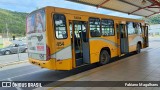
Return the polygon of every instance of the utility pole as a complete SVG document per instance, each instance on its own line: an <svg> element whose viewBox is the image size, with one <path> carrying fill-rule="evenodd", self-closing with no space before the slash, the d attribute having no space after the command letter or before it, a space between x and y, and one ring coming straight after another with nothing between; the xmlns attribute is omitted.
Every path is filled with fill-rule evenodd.
<svg viewBox="0 0 160 90"><path fill-rule="evenodd" d="M9 35L9 31L7 22L6 21L6 26L7 34L7 38L10 38L8 37Z"/></svg>

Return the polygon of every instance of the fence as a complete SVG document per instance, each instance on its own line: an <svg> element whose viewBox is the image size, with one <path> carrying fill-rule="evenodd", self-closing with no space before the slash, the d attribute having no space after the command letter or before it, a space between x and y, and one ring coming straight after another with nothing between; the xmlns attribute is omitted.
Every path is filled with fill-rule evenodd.
<svg viewBox="0 0 160 90"><path fill-rule="evenodd" d="M3 49L1 46L0 49L1 49L0 54L0 65L6 64L9 63L17 62L22 61L26 61L28 58L28 54L25 52L20 53L19 47L14 47L12 46L10 49L12 49L12 47L13 47L14 50L17 50L17 52L13 54L13 53L10 52L9 55L5 55L5 51L9 50L7 46L12 43L18 43L19 44L26 43L26 40L24 39L18 38L15 40L14 41L8 38L0 38L0 45L3 45Z"/></svg>

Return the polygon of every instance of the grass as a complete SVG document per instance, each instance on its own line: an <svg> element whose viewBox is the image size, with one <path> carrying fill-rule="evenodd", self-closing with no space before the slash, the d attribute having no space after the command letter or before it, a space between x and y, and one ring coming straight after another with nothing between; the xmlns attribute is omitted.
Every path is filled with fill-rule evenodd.
<svg viewBox="0 0 160 90"><path fill-rule="evenodd" d="M160 37L160 35L155 35L151 36L148 36L154 38Z"/></svg>
<svg viewBox="0 0 160 90"><path fill-rule="evenodd" d="M160 37L160 35L156 35L153 37Z"/></svg>
<svg viewBox="0 0 160 90"><path fill-rule="evenodd" d="M0 44L0 48L3 48L3 44Z"/></svg>

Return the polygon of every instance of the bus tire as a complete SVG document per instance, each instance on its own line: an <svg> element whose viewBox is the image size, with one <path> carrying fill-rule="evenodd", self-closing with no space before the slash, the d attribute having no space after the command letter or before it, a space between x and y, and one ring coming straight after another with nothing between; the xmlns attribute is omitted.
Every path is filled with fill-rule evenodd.
<svg viewBox="0 0 160 90"><path fill-rule="evenodd" d="M141 53L141 46L138 42L136 52L137 54Z"/></svg>
<svg viewBox="0 0 160 90"><path fill-rule="evenodd" d="M108 63L109 63L110 59L110 55L108 54L107 50L102 50L100 54L100 58L99 65L104 65Z"/></svg>

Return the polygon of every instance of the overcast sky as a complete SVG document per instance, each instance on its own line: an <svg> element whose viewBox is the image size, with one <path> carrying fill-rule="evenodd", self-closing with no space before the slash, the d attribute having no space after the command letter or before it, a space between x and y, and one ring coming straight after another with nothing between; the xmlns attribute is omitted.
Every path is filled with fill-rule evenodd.
<svg viewBox="0 0 160 90"><path fill-rule="evenodd" d="M66 8L78 10L92 12L104 14L118 16L132 18L140 18L142 17L131 15L130 15L122 13L109 10L103 9L99 9L101 8L97 9L96 7L89 6L87 5L79 4L63 0L0 0L0 8L6 9L14 11L22 12L26 12L28 13L39 8L47 6L52 6Z"/></svg>

